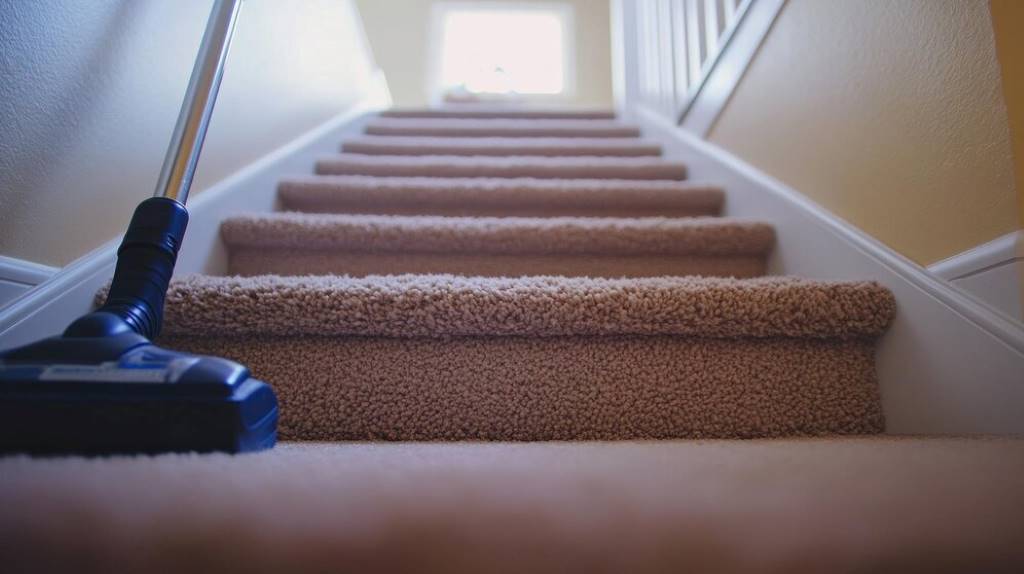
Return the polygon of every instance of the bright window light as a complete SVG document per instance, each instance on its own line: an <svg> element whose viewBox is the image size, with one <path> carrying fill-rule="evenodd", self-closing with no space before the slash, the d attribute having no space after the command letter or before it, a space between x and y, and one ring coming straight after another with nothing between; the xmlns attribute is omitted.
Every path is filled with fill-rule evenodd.
<svg viewBox="0 0 1024 574"><path fill-rule="evenodd" d="M509 9L480 7L464 9L454 8L445 11L441 25L441 86L445 93L462 92L481 94L527 94L550 95L562 94L566 88L566 20L564 11L551 9Z"/></svg>

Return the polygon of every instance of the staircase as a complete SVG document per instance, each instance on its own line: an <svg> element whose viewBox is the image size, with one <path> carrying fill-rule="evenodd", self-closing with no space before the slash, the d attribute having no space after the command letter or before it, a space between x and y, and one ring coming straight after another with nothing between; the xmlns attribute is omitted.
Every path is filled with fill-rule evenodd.
<svg viewBox="0 0 1024 574"><path fill-rule="evenodd" d="M662 157L660 145L642 138L638 130L602 112L514 112L391 111L369 121L364 134L341 143L340 153L317 161L314 176L285 179L278 186L282 212L233 215L219 229L229 253L228 277L194 276L174 283L169 296L163 345L238 360L276 388L281 404L282 440L606 440L696 438L747 438L880 433L884 428L872 348L894 315L894 297L878 284L765 276L776 233L770 222L719 217L726 192L712 184L688 182L686 163Z"/></svg>
<svg viewBox="0 0 1024 574"><path fill-rule="evenodd" d="M686 163L661 157L660 147L604 112L386 111L308 174L279 182L279 212L231 215L219 227L229 258L226 276L195 275L177 279L170 290L162 345L237 359L274 386L281 402L280 445L265 453L0 460L0 560L6 572L724 572L1020 572L1023 564L1024 440L886 437L874 361L875 344L895 315L893 294L874 282L827 282L766 274L775 241L773 222L720 217L728 192L711 183L686 181Z"/></svg>

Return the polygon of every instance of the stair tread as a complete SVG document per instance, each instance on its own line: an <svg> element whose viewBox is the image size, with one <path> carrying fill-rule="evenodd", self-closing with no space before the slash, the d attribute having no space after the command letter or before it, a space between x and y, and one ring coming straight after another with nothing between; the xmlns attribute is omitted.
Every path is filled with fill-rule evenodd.
<svg viewBox="0 0 1024 574"><path fill-rule="evenodd" d="M522 156L501 157L481 156L448 156L438 155L416 156L376 155L342 153L323 157L316 162L316 173L322 175L416 176L439 177L481 177L602 179L682 180L686 178L686 163L655 157L544 157Z"/></svg>
<svg viewBox="0 0 1024 574"><path fill-rule="evenodd" d="M556 119L614 119L616 115L613 110L568 107L564 108L534 108L503 106L491 106L475 104L466 105L450 105L437 108L394 108L380 112L379 117L404 118L471 118L488 119L493 118Z"/></svg>
<svg viewBox="0 0 1024 574"><path fill-rule="evenodd" d="M722 210L725 194L721 187L699 183L664 180L621 180L502 178L459 178L343 176L308 176L283 179L278 186L278 195L286 210L328 212L460 215L507 215L545 217L583 215L627 216L716 215Z"/></svg>
<svg viewBox="0 0 1024 574"><path fill-rule="evenodd" d="M543 254L548 253L571 254L737 254L766 255L775 244L774 226L757 220L709 217L691 218L598 218L576 217L537 218L523 217L460 217L324 214L277 212L238 215L226 218L221 222L221 235L227 246L286 247L306 249L354 249L366 251L400 251L418 253L442 253Z"/></svg>
<svg viewBox="0 0 1024 574"><path fill-rule="evenodd" d="M452 136L472 137L477 136L508 137L590 137L635 138L641 135L638 127L613 120L597 119L475 119L453 118L377 118L368 122L364 130L366 134L375 135L435 136L439 137Z"/></svg>
<svg viewBox="0 0 1024 574"><path fill-rule="evenodd" d="M464 137L396 136L379 136L367 135L346 140L342 145L342 151L348 153L387 155L440 155L495 156L607 156L615 157L661 156L661 146L656 142L640 139L610 138L556 138L544 137L530 138L490 137L469 138Z"/></svg>
<svg viewBox="0 0 1024 574"><path fill-rule="evenodd" d="M129 565L136 571L212 571L211 556L239 571L410 571L485 572L500 564L509 572L591 572L597 563L611 571L674 572L698 563L705 572L849 571L898 572L912 564L924 571L949 571L951 558L975 571L1019 571L1024 569L1024 529L1020 529L1020 509L1024 504L1024 440L876 437L761 441L670 441L630 443L459 443L455 444L287 443L259 456L175 455L89 459L6 458L0 462L0 530L7 532L6 564L16 570L37 570L40 563L55 571L90 571L90 565ZM231 545L211 536L210 532L230 532Z"/></svg>
<svg viewBox="0 0 1024 574"><path fill-rule="evenodd" d="M737 279L678 277L615 279L551 277L490 278L443 275L397 275L356 278L344 276L289 276L223 277L196 275L173 281L167 299L165 333L191 336L292 335L417 337L480 336L557 336L666 335L712 338L777 337L829 338L878 337L892 320L896 308L891 292L874 282L830 282L788 277Z"/></svg>

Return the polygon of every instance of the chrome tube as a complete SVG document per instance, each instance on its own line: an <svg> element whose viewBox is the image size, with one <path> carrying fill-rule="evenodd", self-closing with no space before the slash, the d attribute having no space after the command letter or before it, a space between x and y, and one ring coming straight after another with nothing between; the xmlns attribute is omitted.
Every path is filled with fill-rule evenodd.
<svg viewBox="0 0 1024 574"><path fill-rule="evenodd" d="M154 196L173 199L184 205L188 196L218 92L234 29L243 0L215 0L199 49L191 77L158 181Z"/></svg>

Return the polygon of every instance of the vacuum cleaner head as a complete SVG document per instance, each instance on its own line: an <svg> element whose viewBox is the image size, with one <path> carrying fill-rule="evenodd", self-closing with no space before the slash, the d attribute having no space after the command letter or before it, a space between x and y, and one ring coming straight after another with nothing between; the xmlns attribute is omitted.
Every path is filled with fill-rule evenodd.
<svg viewBox="0 0 1024 574"><path fill-rule="evenodd" d="M165 295L189 217L183 205L169 198L151 198L139 204L118 252L118 262L106 301L101 308L74 321L61 335L0 353L0 452L47 453L148 453L178 451L216 451L239 452L270 448L275 444L278 407L271 387L250 377L247 368L224 359L198 356L163 349L151 343L161 329Z"/></svg>
<svg viewBox="0 0 1024 574"><path fill-rule="evenodd" d="M0 354L0 451L39 454L76 453L80 454L151 453L174 451L212 451L241 452L271 448L276 441L277 401L269 386L250 377L247 368L227 360L177 352L159 348L129 328L118 316L107 313L95 313L87 318L93 323L102 323L102 336L76 337L67 333Z"/></svg>
<svg viewBox="0 0 1024 574"><path fill-rule="evenodd" d="M165 296L189 219L185 205L219 87L233 31L241 4L240 0L217 0L213 7L157 185L157 196L143 201L136 210L119 249L117 264L107 298L101 308L76 320L59 336L0 353L0 451L34 453L133 453L213 450L238 452L272 447L276 439L277 401L270 387L251 378L245 367L223 359L190 355L162 349L152 344L161 329Z"/></svg>

